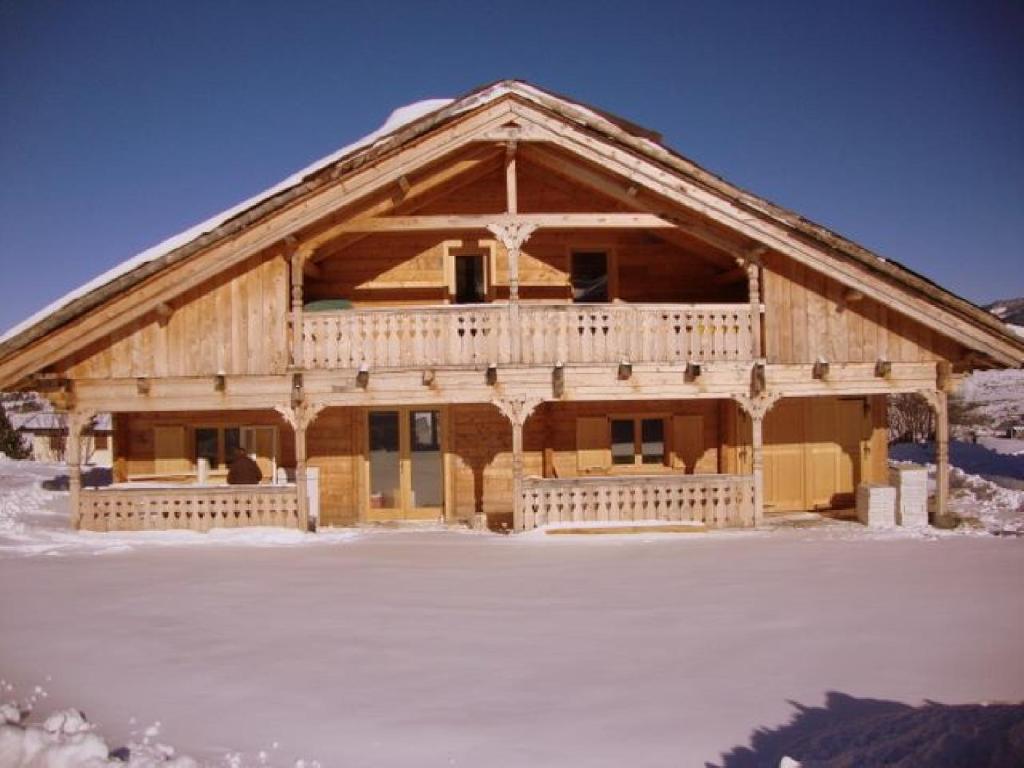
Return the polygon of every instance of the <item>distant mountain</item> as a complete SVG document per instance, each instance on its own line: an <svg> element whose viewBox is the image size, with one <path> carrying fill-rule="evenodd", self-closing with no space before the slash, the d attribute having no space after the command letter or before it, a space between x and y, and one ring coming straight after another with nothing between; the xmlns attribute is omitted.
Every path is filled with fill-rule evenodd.
<svg viewBox="0 0 1024 768"><path fill-rule="evenodd" d="M1019 326L1024 326L1024 297L1020 298L1007 299L994 302L984 307L986 309L1007 323Z"/></svg>

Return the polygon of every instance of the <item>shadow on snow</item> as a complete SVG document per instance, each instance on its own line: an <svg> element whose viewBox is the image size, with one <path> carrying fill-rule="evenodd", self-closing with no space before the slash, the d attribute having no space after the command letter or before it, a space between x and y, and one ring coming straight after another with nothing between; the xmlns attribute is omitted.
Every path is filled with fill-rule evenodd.
<svg viewBox="0 0 1024 768"><path fill-rule="evenodd" d="M916 707L898 702L854 697L840 692L828 692L824 707L808 707L790 701L797 711L792 721L773 730L759 729L753 733L750 745L737 747L724 754L719 764L706 763L704 768L777 768L785 756L797 761L802 768L963 768L1015 768L1024 765L1024 704L948 705L932 702Z"/></svg>

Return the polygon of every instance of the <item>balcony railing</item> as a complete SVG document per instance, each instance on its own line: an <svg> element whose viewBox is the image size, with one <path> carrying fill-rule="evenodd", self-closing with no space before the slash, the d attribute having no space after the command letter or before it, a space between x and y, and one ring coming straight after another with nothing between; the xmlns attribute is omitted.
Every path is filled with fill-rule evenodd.
<svg viewBox="0 0 1024 768"><path fill-rule="evenodd" d="M520 489L525 529L556 523L619 522L656 521L698 523L714 528L750 526L754 524L753 477L744 475L650 475L652 476L584 477L557 479L525 478Z"/></svg>
<svg viewBox="0 0 1024 768"><path fill-rule="evenodd" d="M158 487L113 487L82 490L79 496L79 528L93 531L126 531L179 529L205 531L215 528L257 526L299 527L297 491L295 485L206 486L181 484Z"/></svg>
<svg viewBox="0 0 1024 768"><path fill-rule="evenodd" d="M508 304L357 310L309 313L303 316L301 356L305 367L314 369L473 366L493 364L616 363L624 359L640 363L674 363L752 360L752 312L749 304L664 305L658 304L616 304L582 305L521 304L518 308L518 323L514 325Z"/></svg>

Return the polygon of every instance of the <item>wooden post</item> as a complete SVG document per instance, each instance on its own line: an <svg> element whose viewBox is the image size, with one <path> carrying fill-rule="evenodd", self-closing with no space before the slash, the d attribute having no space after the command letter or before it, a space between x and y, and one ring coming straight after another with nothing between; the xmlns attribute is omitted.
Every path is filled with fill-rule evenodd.
<svg viewBox="0 0 1024 768"><path fill-rule="evenodd" d="M291 318L292 322L291 351L292 365L297 368L302 368L304 364L303 335L303 270L304 258L301 252L296 251L291 254Z"/></svg>
<svg viewBox="0 0 1024 768"><path fill-rule="evenodd" d="M517 220L513 217L509 217L504 220L489 224L488 228L502 243L506 249L508 261L509 299L509 315L511 342L511 358L514 363L522 362L522 337L520 325L519 290L519 259L521 248L536 228L534 224Z"/></svg>
<svg viewBox="0 0 1024 768"><path fill-rule="evenodd" d="M780 397L778 392L762 392L749 395L733 396L750 419L752 427L751 439L752 459L751 463L754 491L754 507L753 514L755 527L763 523L765 502L764 495L764 475L763 426L765 417Z"/></svg>
<svg viewBox="0 0 1024 768"><path fill-rule="evenodd" d="M943 520L947 515L947 507L949 495L949 477L950 473L949 460L948 394L941 389L936 392L934 406L936 422L935 438L936 492L935 522Z"/></svg>
<svg viewBox="0 0 1024 768"><path fill-rule="evenodd" d="M526 421L537 406L541 402L539 398L528 398L524 396L513 396L498 399L495 404L506 418L510 421L512 428L513 516L513 530L518 531L525 530L526 526L525 516L521 498L522 492L524 463L523 454L523 429Z"/></svg>
<svg viewBox="0 0 1024 768"><path fill-rule="evenodd" d="M279 405L275 407L293 429L295 440L296 470L295 472L297 509L298 513L298 526L300 530L307 531L315 530L309 515L309 503L307 482L307 430L325 405L300 402L293 405Z"/></svg>
<svg viewBox="0 0 1024 768"><path fill-rule="evenodd" d="M751 321L751 342L753 358L758 359L764 356L761 341L761 316L760 307L761 303L759 271L761 267L754 261L750 261L747 266L749 293Z"/></svg>
<svg viewBox="0 0 1024 768"><path fill-rule="evenodd" d="M763 422L764 416L760 414L751 415L752 433L752 469L754 489L754 525L758 526L763 523L764 515L764 465L763 442Z"/></svg>
<svg viewBox="0 0 1024 768"><path fill-rule="evenodd" d="M295 474L296 482L298 514L298 525L301 531L311 531L307 479L307 463L306 426L301 418L297 422L294 429L296 464L296 470Z"/></svg>
<svg viewBox="0 0 1024 768"><path fill-rule="evenodd" d="M513 529L521 532L525 527L523 509L521 497L523 473L523 421L515 418L512 422L512 448L513 452L512 459L513 483Z"/></svg>
<svg viewBox="0 0 1024 768"><path fill-rule="evenodd" d="M68 470L70 514L72 528L78 530L81 526L81 511L80 507L81 489L81 440L83 431L91 419L91 414L72 411L67 415L67 431L65 459Z"/></svg>

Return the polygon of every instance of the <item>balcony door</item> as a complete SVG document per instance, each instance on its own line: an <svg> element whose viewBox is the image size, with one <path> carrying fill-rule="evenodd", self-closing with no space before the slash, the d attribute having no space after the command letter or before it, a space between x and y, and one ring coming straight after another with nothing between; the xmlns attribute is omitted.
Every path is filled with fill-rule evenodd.
<svg viewBox="0 0 1024 768"><path fill-rule="evenodd" d="M368 435L367 454L368 463L366 519L370 521L438 519L442 514L444 485L441 414L439 409L396 408L369 411L368 416Z"/></svg>

